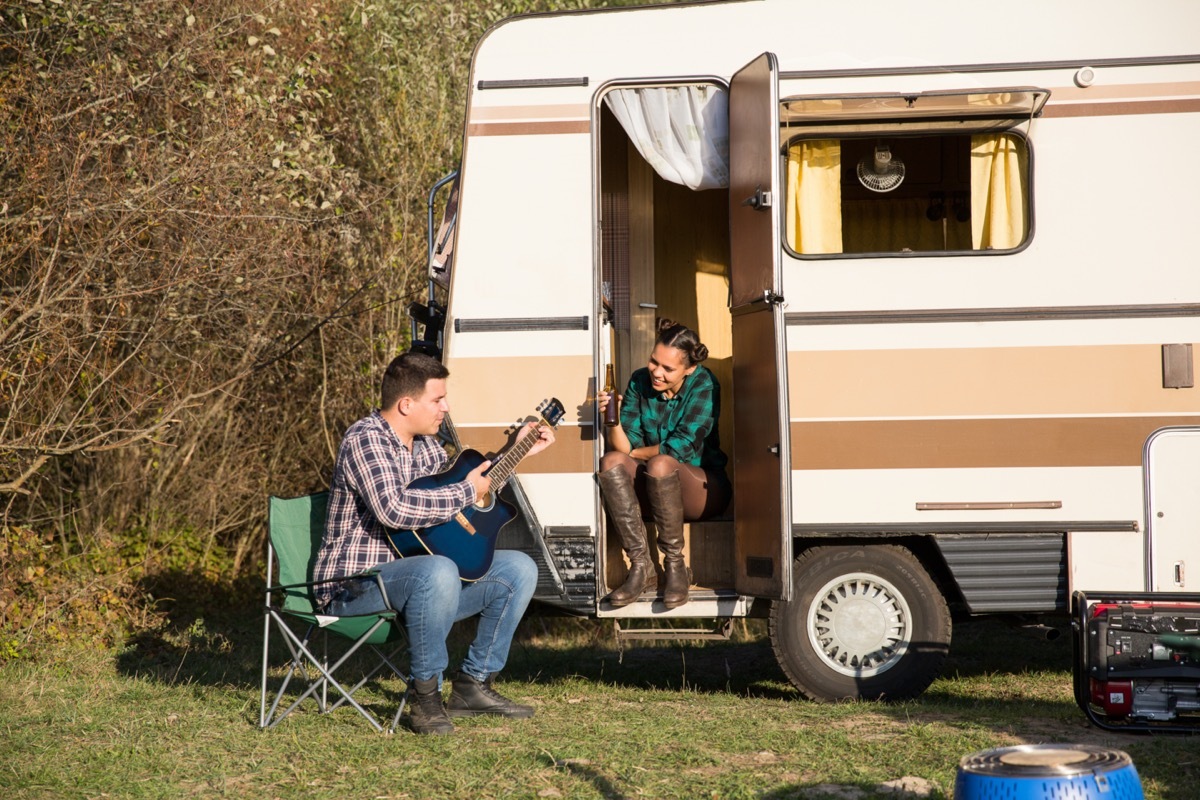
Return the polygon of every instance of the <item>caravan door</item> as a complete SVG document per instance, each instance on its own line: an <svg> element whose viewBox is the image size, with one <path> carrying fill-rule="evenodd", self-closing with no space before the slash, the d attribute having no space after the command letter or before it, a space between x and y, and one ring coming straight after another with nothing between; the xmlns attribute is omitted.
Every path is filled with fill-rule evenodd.
<svg viewBox="0 0 1200 800"><path fill-rule="evenodd" d="M790 471L785 332L782 306L779 192L780 186L778 68L775 54L765 53L733 75L730 86L730 177L731 297L734 429L733 444L734 468L735 588L744 595L787 600L791 591L791 550Z"/></svg>
<svg viewBox="0 0 1200 800"><path fill-rule="evenodd" d="M1173 427L1161 429L1149 437L1144 451L1144 469L1146 478L1148 587L1151 592L1200 592L1200 537L1196 534L1200 523L1200 486L1196 480L1200 470L1200 428Z"/></svg>

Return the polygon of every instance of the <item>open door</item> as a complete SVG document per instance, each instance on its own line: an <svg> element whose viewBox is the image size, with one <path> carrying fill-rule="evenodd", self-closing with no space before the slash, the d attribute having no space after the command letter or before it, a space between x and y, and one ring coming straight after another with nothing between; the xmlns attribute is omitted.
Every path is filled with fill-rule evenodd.
<svg viewBox="0 0 1200 800"><path fill-rule="evenodd" d="M789 446L786 359L782 300L779 193L780 184L778 70L775 54L765 53L734 74L730 86L730 185L731 291L735 482L734 507L735 531L734 585L741 594L774 599L791 599L791 569L790 450Z"/></svg>

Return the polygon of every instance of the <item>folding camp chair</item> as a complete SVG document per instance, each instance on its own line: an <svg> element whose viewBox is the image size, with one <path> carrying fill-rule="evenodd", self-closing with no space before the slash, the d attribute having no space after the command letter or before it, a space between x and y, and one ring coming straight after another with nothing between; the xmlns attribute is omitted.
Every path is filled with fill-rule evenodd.
<svg viewBox="0 0 1200 800"><path fill-rule="evenodd" d="M408 699L409 688L406 676L395 665L396 656L404 650L407 639L394 609L370 615L337 617L315 612L312 570L324 531L328 492L321 493L289 499L271 497L269 502L266 607L264 626L260 728L272 728L310 697L314 698L321 713L330 713L345 702L357 710L381 733L384 729L377 717L352 696L386 666L407 685L388 732L394 732ZM268 711L267 704L270 643L273 626L292 654L286 673ZM353 687L347 688L334 677L336 671L365 645L364 653L374 652L380 659ZM281 712L277 713L294 675L308 682L302 693ZM329 659L330 637L337 641L348 640L350 644L331 666ZM314 653L309 643L318 633L323 640L320 657ZM328 702L328 691L331 686L340 697L331 706ZM276 560L278 564L278 582L272 583ZM380 589L387 603L387 594L380 579ZM374 575L371 571L355 577Z"/></svg>

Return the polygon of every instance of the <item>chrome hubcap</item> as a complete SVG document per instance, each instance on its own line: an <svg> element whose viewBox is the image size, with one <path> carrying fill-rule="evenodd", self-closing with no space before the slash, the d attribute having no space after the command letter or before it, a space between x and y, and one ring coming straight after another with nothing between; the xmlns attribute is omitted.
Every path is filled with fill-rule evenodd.
<svg viewBox="0 0 1200 800"><path fill-rule="evenodd" d="M808 637L815 651L828 667L841 674L858 678L865 678L884 672L897 664L906 652L912 633L911 613L903 595L889 582L869 573L853 573L840 576L827 584L815 595L808 612Z"/></svg>

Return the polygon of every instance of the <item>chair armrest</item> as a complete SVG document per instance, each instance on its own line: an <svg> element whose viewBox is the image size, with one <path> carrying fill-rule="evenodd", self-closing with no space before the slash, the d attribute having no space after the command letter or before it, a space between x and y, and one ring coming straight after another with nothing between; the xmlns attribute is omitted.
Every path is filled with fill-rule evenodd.
<svg viewBox="0 0 1200 800"><path fill-rule="evenodd" d="M290 589L305 587L312 587L355 579L374 577L378 577L378 569L371 568L359 573L320 580L316 581L300 583L267 585L267 591L280 591Z"/></svg>
<svg viewBox="0 0 1200 800"><path fill-rule="evenodd" d="M369 568L361 572L353 574L309 582L289 584L269 585L265 589L269 592L276 592L299 588L311 588L316 586L342 582L355 579L374 578L384 602L386 611L395 611L388 595L380 573L377 568Z"/></svg>

